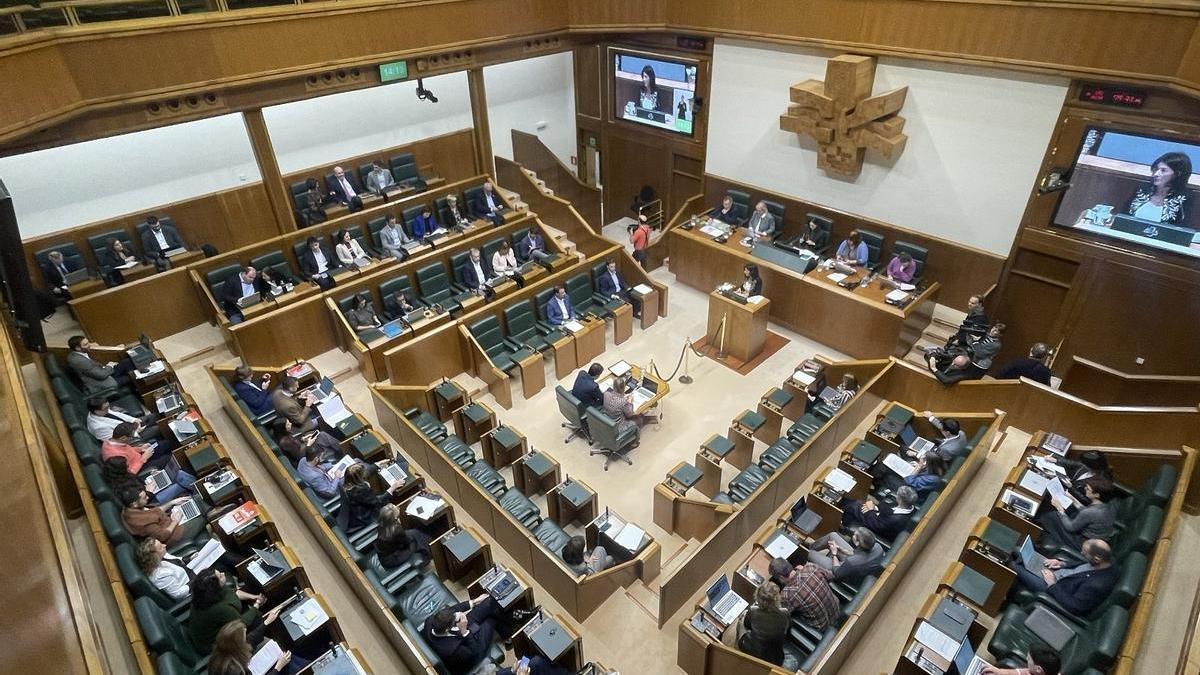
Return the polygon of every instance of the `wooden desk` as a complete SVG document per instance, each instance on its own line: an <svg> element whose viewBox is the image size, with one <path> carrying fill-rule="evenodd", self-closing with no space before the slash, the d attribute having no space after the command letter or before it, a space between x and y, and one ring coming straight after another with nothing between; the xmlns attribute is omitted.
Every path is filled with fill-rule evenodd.
<svg viewBox="0 0 1200 675"><path fill-rule="evenodd" d="M586 523L595 519L597 510L595 491L578 479L571 478L553 488L547 496L547 505L550 518L562 527L572 523Z"/></svg>
<svg viewBox="0 0 1200 675"><path fill-rule="evenodd" d="M794 398L791 394L779 388L773 388L765 393L758 404L757 413L763 417L765 422L756 433L756 438L769 445L780 438L785 409Z"/></svg>
<svg viewBox="0 0 1200 675"><path fill-rule="evenodd" d="M754 437L757 431L766 421L749 410L744 410L732 421L728 431L728 438L733 442L734 448L727 456L726 460L739 469L745 469L751 464L755 442Z"/></svg>
<svg viewBox="0 0 1200 675"><path fill-rule="evenodd" d="M725 436L714 434L702 444L696 455L695 465L703 474L701 479L696 486L699 491L711 498L719 492L721 484L722 473L720 464L737 446Z"/></svg>
<svg viewBox="0 0 1200 675"><path fill-rule="evenodd" d="M941 626L949 630L949 626L955 626L961 631L961 624L951 619L947 621L938 620L937 616L944 604L948 607L954 608L955 616L962 614L969 618L970 622L966 627L965 636L960 638L960 632L949 637L957 642L964 638L977 649L981 648L988 629L978 620L979 613L968 604L953 599L951 593L945 590L939 590L928 598L913 624L912 632L893 671L894 675L927 675L928 671L917 664L918 660L929 661L931 666L949 670L950 663L944 660L930 649L919 643L915 638L917 628L926 620L936 627Z"/></svg>
<svg viewBox="0 0 1200 675"><path fill-rule="evenodd" d="M559 617L545 615L544 610L538 616L531 618L513 638L514 652L519 656L541 656L573 673L577 672L583 667L582 650L582 637Z"/></svg>
<svg viewBox="0 0 1200 675"><path fill-rule="evenodd" d="M519 459L513 473L514 485L524 494L531 497L536 494L545 493L561 482L560 465L553 457L546 453L538 451L534 451L525 455Z"/></svg>
<svg viewBox="0 0 1200 675"><path fill-rule="evenodd" d="M569 332L565 332L562 337L551 343L553 349L556 379L561 380L569 376L579 365L576 359L576 352L575 339Z"/></svg>
<svg viewBox="0 0 1200 675"><path fill-rule="evenodd" d="M465 389L452 380L447 380L435 386L433 390L437 415L440 421L444 422L451 421L452 413L467 404L467 393Z"/></svg>
<svg viewBox="0 0 1200 675"><path fill-rule="evenodd" d="M494 469L500 469L509 465L526 454L528 446L527 438L514 428L505 425L501 425L481 436L481 444L484 458Z"/></svg>
<svg viewBox="0 0 1200 675"><path fill-rule="evenodd" d="M641 329L646 329L653 325L659 317L659 292L655 287L650 287L650 292L643 294L638 293L631 288L630 293L636 295L642 300L641 324Z"/></svg>
<svg viewBox="0 0 1200 675"><path fill-rule="evenodd" d="M622 344L632 336L632 307L628 304L623 304L613 309L614 344Z"/></svg>
<svg viewBox="0 0 1200 675"><path fill-rule="evenodd" d="M437 494L424 491L396 503L401 509L401 521L405 528L418 528L430 534L436 536L454 527L456 523L454 512L444 498ZM437 500L439 504L434 510L419 514L409 511L411 501L419 496Z"/></svg>
<svg viewBox="0 0 1200 675"><path fill-rule="evenodd" d="M837 503L830 501L833 497L823 489L816 488L805 497L807 507L821 518L820 523L812 532L814 539L836 530L840 527L843 511Z"/></svg>
<svg viewBox="0 0 1200 675"><path fill-rule="evenodd" d="M199 495L214 507L218 507L235 502L240 503L245 500L244 492L244 485L240 474L234 468L224 468L223 470L211 473L203 479L198 479L195 484Z"/></svg>
<svg viewBox="0 0 1200 675"><path fill-rule="evenodd" d="M321 293L320 288L314 284L306 282L299 282L293 286L292 291L269 297L251 306L241 309L244 319L250 319L301 300L307 299ZM218 301L217 305L218 311L217 316L225 318L225 314Z"/></svg>
<svg viewBox="0 0 1200 675"><path fill-rule="evenodd" d="M760 353L765 342L767 321L770 314L770 301L764 297L760 302L742 304L729 299L717 291L712 291L709 295L708 318L706 332L709 346L722 345L725 353L744 363L751 361ZM723 318L725 322L724 336L718 335Z"/></svg>
<svg viewBox="0 0 1200 675"><path fill-rule="evenodd" d="M517 361L520 370L523 394L526 399L531 398L545 387L545 373L542 354L533 351Z"/></svg>
<svg viewBox="0 0 1200 675"><path fill-rule="evenodd" d="M635 408L635 413L641 415L646 414L657 406L670 391L669 383L655 375L647 369L631 364L630 369L630 377L636 388L643 378L648 378L655 383L656 387L654 395ZM605 374L598 380L598 384L610 381L613 377L611 371L606 370Z"/></svg>
<svg viewBox="0 0 1200 675"><path fill-rule="evenodd" d="M461 439L469 445L479 441L482 436L496 427L497 421L495 413L486 405L478 402L471 402L456 411L454 417L454 423L456 432Z"/></svg>
<svg viewBox="0 0 1200 675"><path fill-rule="evenodd" d="M968 537L966 545L960 555L959 560L963 565L980 573L994 584L991 592L981 606L984 613L994 617L999 614L1007 594L1016 578L1016 572L1006 565L1007 554L1014 550L1021 538L1017 532L1000 523L992 521L985 517L980 519Z"/></svg>
<svg viewBox="0 0 1200 675"><path fill-rule="evenodd" d="M457 582L465 578L476 578L492 566L490 547L482 537L468 526L459 526L444 533L432 541L430 547L435 568L439 577L443 579Z"/></svg>
<svg viewBox="0 0 1200 675"><path fill-rule="evenodd" d="M575 362L580 365L593 361L605 350L605 323L603 319L585 318L578 321L583 327L573 335L576 348L576 355Z"/></svg>
<svg viewBox="0 0 1200 675"><path fill-rule="evenodd" d="M979 612L983 612L983 608L995 589L992 580L975 570L956 561L951 564L939 585L938 590L951 592L966 604Z"/></svg>

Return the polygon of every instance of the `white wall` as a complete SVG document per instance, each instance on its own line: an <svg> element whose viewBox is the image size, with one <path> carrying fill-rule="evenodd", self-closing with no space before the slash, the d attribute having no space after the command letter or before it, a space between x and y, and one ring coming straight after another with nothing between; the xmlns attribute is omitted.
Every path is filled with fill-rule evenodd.
<svg viewBox="0 0 1200 675"><path fill-rule="evenodd" d="M910 88L901 114L906 120L907 147L898 160L888 160L868 150L862 173L854 182L832 177L816 168L815 142L780 130L778 117L787 111L790 86L810 78L825 80L826 59L838 53L776 46L759 47L743 42L718 40L714 47L712 85L707 107L709 116L706 171L733 180L1001 254L1007 254L1065 96L1068 80L1003 71L883 58L877 63L875 93L906 85Z"/></svg>
<svg viewBox="0 0 1200 675"><path fill-rule="evenodd" d="M263 109L264 115L281 170L284 174L337 161L341 159L472 127L471 106L467 76L464 71L425 79L424 86L435 93L439 101L435 104L417 99L415 80L310 99ZM429 158L417 157L418 163L428 162Z"/></svg>
<svg viewBox="0 0 1200 675"><path fill-rule="evenodd" d="M484 67L484 72L492 149L495 155L512 159L511 129L516 129L537 135L566 166L572 167L570 159L576 152L576 134L572 54L567 52ZM538 125L543 122L546 126L539 130Z"/></svg>
<svg viewBox="0 0 1200 675"><path fill-rule="evenodd" d="M22 238L27 238L125 214L261 180L240 113L23 154L0 158L0 177L11 192Z"/></svg>

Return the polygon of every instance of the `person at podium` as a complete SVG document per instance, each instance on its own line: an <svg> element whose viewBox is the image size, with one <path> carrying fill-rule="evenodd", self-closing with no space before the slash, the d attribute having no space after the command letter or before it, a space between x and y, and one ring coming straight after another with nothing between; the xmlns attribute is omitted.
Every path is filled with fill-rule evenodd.
<svg viewBox="0 0 1200 675"><path fill-rule="evenodd" d="M552 325L556 326L560 326L571 320L579 319L577 313L567 294L564 286L560 284L555 287L555 295L547 302L545 311L548 322Z"/></svg>
<svg viewBox="0 0 1200 675"><path fill-rule="evenodd" d="M737 292L740 295L748 297L753 296L757 296L762 294L762 282L758 267L752 263L744 264L743 273L744 279Z"/></svg>
<svg viewBox="0 0 1200 675"><path fill-rule="evenodd" d="M1168 152L1157 158L1151 165L1151 178L1149 183L1138 188L1125 204L1125 212L1139 219L1173 225L1188 226L1188 198L1187 189L1192 169L1191 160L1187 155L1179 152Z"/></svg>

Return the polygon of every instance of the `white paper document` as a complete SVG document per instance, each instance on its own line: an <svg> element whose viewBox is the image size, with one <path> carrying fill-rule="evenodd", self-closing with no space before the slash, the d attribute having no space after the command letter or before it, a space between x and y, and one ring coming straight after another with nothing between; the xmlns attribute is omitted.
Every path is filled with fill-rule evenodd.
<svg viewBox="0 0 1200 675"><path fill-rule="evenodd" d="M309 598L290 612L289 618L294 624L303 630L305 635L309 634L328 620L328 616L315 598Z"/></svg>
<svg viewBox="0 0 1200 675"><path fill-rule="evenodd" d="M1059 466L1056 462L1052 462L1043 457L1037 457L1035 460L1035 467L1040 470L1053 472L1059 475L1065 476L1067 472L1063 467Z"/></svg>
<svg viewBox="0 0 1200 675"><path fill-rule="evenodd" d="M652 288L646 284L637 284L632 290L641 295L646 295L652 292Z"/></svg>
<svg viewBox="0 0 1200 675"><path fill-rule="evenodd" d="M709 225L705 225L700 228L700 232L712 237L718 237L723 235L724 231L710 224Z"/></svg>
<svg viewBox="0 0 1200 675"><path fill-rule="evenodd" d="M138 265L139 263L137 259L132 259L127 262L121 265L116 266L114 269L121 270L130 268Z"/></svg>
<svg viewBox="0 0 1200 675"><path fill-rule="evenodd" d="M906 292L910 291L915 290L916 286L910 283L904 283L902 282L898 284L899 289Z"/></svg>
<svg viewBox="0 0 1200 675"><path fill-rule="evenodd" d="M747 298L747 302L751 304L757 304L763 301L764 296L760 295L752 295Z"/></svg>
<svg viewBox="0 0 1200 675"><path fill-rule="evenodd" d="M276 662L283 652L282 649L275 640L267 640L259 650L252 656L248 666L251 675L264 675L273 669Z"/></svg>
<svg viewBox="0 0 1200 675"><path fill-rule="evenodd" d="M225 551L224 547L216 537L208 540L204 547L188 562L187 567L196 573L198 573L211 566Z"/></svg>
<svg viewBox="0 0 1200 675"><path fill-rule="evenodd" d="M626 523L614 539L614 542L629 551L635 551L640 545L645 533L641 528L631 523Z"/></svg>
<svg viewBox="0 0 1200 675"><path fill-rule="evenodd" d="M915 469L910 463L906 461L896 454L890 453L884 457L883 464L902 478L905 478L914 473Z"/></svg>
<svg viewBox="0 0 1200 675"><path fill-rule="evenodd" d="M787 536L777 535L764 546L764 550L774 558L782 558L786 559L794 553L798 549L798 545Z"/></svg>
<svg viewBox="0 0 1200 675"><path fill-rule="evenodd" d="M582 330L584 326L579 322L574 320L570 320L563 324L565 328L569 330L574 333L576 333Z"/></svg>
<svg viewBox="0 0 1200 675"><path fill-rule="evenodd" d="M317 404L318 412L324 422L330 426L334 426L354 415L345 407L340 395L334 394L325 400Z"/></svg>
<svg viewBox="0 0 1200 675"><path fill-rule="evenodd" d="M952 662L962 644L950 638L950 637L927 621L921 621L914 636L916 640L920 642L946 660Z"/></svg>
<svg viewBox="0 0 1200 675"><path fill-rule="evenodd" d="M1019 487L1027 490L1036 495L1044 494L1051 479L1033 470L1026 470L1023 474L1019 482ZM1057 483L1057 479L1053 482Z"/></svg>
<svg viewBox="0 0 1200 675"><path fill-rule="evenodd" d="M855 480L850 474L839 468L834 468L823 480L824 483L835 490L843 493L848 492L854 488L856 484Z"/></svg>
<svg viewBox="0 0 1200 675"><path fill-rule="evenodd" d="M429 498L423 495L418 495L409 502L406 508L408 514L423 518L427 518L438 509L442 506L442 501Z"/></svg>
<svg viewBox="0 0 1200 675"><path fill-rule="evenodd" d="M350 455L345 455L335 464L329 470L330 475L336 476L340 471L344 471L356 462L356 458Z"/></svg>
<svg viewBox="0 0 1200 675"><path fill-rule="evenodd" d="M1073 505L1073 503L1061 482L1055 478L1048 481L1046 486L1054 503L1065 509Z"/></svg>
<svg viewBox="0 0 1200 675"><path fill-rule="evenodd" d="M839 283L843 281L847 278L846 274L836 272L827 276L827 278L835 282L835 283Z"/></svg>
<svg viewBox="0 0 1200 675"><path fill-rule="evenodd" d="M793 381L803 387L807 387L815 381L815 376L806 373L801 370L796 370L792 377Z"/></svg>
<svg viewBox="0 0 1200 675"><path fill-rule="evenodd" d="M884 297L888 300L895 302L897 302L905 300L909 297L908 293L902 290L892 290Z"/></svg>

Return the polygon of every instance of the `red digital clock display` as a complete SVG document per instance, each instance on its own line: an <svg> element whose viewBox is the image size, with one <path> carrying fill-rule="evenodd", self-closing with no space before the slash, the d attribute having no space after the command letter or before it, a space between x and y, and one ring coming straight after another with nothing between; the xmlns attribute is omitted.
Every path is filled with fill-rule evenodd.
<svg viewBox="0 0 1200 675"><path fill-rule="evenodd" d="M1136 90L1118 87L1098 85L1086 85L1081 88L1079 100L1093 103L1134 108L1139 108L1144 105L1146 97L1144 92Z"/></svg>

